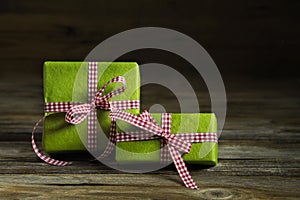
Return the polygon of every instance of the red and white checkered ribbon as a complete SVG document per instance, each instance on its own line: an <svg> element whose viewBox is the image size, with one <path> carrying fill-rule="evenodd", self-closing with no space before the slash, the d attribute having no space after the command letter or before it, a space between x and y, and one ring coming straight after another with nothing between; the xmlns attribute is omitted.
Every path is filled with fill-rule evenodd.
<svg viewBox="0 0 300 200"><path fill-rule="evenodd" d="M162 114L162 127L159 126L147 111L144 111L140 116L136 116L132 114L118 110L111 110L110 117L113 119L118 120L122 120L146 131L129 132L125 133L117 133L116 138L116 142L134 141L143 140L155 139L159 139L163 140L163 144L167 146L167 152L161 152L162 159L167 159L170 154L172 158L179 174L186 187L193 189L198 189L198 187L195 183L188 171L179 151L183 151L185 153L189 153L191 146L191 142L217 142L218 138L216 133L191 133L175 134L171 134L171 113L166 113ZM166 149L166 148L161 148L161 150Z"/></svg>
<svg viewBox="0 0 300 200"><path fill-rule="evenodd" d="M120 94L124 92L126 88L126 81L124 77L118 76L114 78L109 81L97 92L98 72L98 62L88 62L88 103L70 102L50 102L45 104L44 108L44 112L66 112L65 120L69 123L74 124L79 124L87 118L88 126L87 134L88 136L88 150L95 152L97 149L97 109L109 110L113 108L122 110L139 108L140 104L139 100L127 100L115 101L109 102L109 99ZM34 133L40 122L41 122L45 119L43 117L34 127L32 133L32 146L34 150L38 157L45 161L46 163L59 166L63 166L71 164L70 162L67 162L55 160L41 153L37 147L34 140ZM112 91L105 95L102 95L109 84L118 82L123 84L122 86ZM112 120L111 123L110 134L109 138L115 138L116 127L115 120ZM106 149L110 149L111 143L110 141Z"/></svg>
<svg viewBox="0 0 300 200"><path fill-rule="evenodd" d="M35 142L34 135L35 137L35 132L38 127L40 123L44 121L45 117L43 117L37 122L33 128L32 132L31 141L33 149L36 154L40 159L49 164L57 166L66 166L72 164L71 162L67 162L54 159L43 153L41 153Z"/></svg>

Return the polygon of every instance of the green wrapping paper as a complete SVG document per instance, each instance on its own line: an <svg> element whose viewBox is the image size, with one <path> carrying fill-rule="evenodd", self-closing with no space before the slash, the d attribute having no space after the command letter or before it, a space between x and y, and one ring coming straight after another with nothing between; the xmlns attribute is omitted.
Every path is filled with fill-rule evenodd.
<svg viewBox="0 0 300 200"><path fill-rule="evenodd" d="M88 85L88 62L44 62L44 99L45 103L50 102L80 102L87 103ZM87 122L86 118L81 124L75 125L69 124L65 122L65 113L45 113L44 129L43 134L43 147L46 152L50 153L54 153L78 151L85 151L86 149L85 145L87 140ZM121 100L140 100L140 78L138 64L134 62L114 62L110 63L104 62L98 62L98 90L106 83L113 78L117 76L125 76L127 89L121 94L110 99L110 101ZM106 140L103 140L104 137L109 135L109 131L111 119L108 116L110 111L97 110L97 115L100 127L105 134L100 134L98 129L98 143L99 151L103 150L106 146ZM107 88L104 93L104 95L121 86L120 83L112 83ZM126 111L136 114L139 114L139 109L131 109Z"/></svg>
<svg viewBox="0 0 300 200"><path fill-rule="evenodd" d="M160 162L160 140L149 140L145 141L117 142L116 156L116 160L121 163L140 162ZM178 134L200 132L217 132L217 121L215 115L211 113L196 113L194 114L172 114L171 134ZM183 159L186 163L206 165L216 165L218 161L218 144L213 142L206 142L202 143L193 143L191 150L189 154L184 154ZM150 114L160 126L161 124L161 114ZM120 127L125 126L124 122L119 122Z"/></svg>

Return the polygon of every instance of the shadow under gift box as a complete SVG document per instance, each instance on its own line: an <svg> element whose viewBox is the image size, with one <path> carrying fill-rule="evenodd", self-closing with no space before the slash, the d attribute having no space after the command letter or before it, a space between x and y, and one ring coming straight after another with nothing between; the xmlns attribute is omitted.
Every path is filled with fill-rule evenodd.
<svg viewBox="0 0 300 200"><path fill-rule="evenodd" d="M87 103L88 89L88 62L49 62L44 62L44 99L45 103L52 102L78 102ZM68 124L65 120L65 113L52 113L45 113L44 129L43 134L43 147L46 152L51 153L62 153L76 151L86 151L87 141L87 121L86 119L81 123L77 125ZM109 101L122 100L140 100L140 76L138 64L134 62L98 62L98 90L106 83L116 76L123 76L126 80L126 88L125 92L110 99ZM99 122L97 142L98 140L98 151L103 151L107 144L107 138L109 134L111 120L108 116L110 111L97 110L97 118ZM122 85L119 83L111 83L106 89L104 93L105 94L114 90ZM127 111L133 114L138 114L140 109L131 109ZM105 134L99 134L102 130Z"/></svg>
<svg viewBox="0 0 300 200"><path fill-rule="evenodd" d="M160 162L160 144L161 140L158 139L154 140L133 141L127 142L117 142L116 156L116 160L121 163L126 164L126 163L130 164L135 163ZM208 132L212 132L217 133L217 121L214 113L202 113L180 114L174 113L170 115L172 115L171 129L171 134L176 134ZM187 163L193 164L210 165L216 165L218 161L218 144L214 142L204 142L202 143L192 143L192 147L189 154L183 154L183 160ZM155 121L161 126L161 118L162 114L151 114ZM118 120L117 123L120 127L125 127L126 130L126 123ZM137 129L132 130L137 132Z"/></svg>

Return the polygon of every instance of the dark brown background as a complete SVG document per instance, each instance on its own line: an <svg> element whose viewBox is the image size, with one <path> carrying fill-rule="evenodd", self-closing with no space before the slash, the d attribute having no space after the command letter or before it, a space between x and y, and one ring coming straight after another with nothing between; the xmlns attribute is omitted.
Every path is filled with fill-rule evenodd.
<svg viewBox="0 0 300 200"><path fill-rule="evenodd" d="M235 0L219 1L215 0L185 1L164 0L160 1L140 0L105 1L63 0L42 1L36 0L8 0L0 2L0 166L0 198L24 199L26 197L41 199L56 198L76 198L89 199L101 197L105 199L211 199L215 198L234 199L299 198L300 172L300 113L299 78L300 16L300 0ZM198 166L188 166L194 179L201 186L201 191L192 191L184 188L174 168L170 167L155 172L144 174L129 174L111 169L98 163L90 163L79 158L73 166L62 168L50 166L40 161L33 152L30 143L31 130L34 122L42 116L43 99L42 94L42 63L47 60L82 60L100 42L113 35L129 29L148 26L163 27L177 30L193 38L207 50L219 68L225 83L228 101L226 122L219 143L219 164L211 169ZM196 92L202 111L210 111L210 100L202 79L187 62L175 55L157 50L139 50L124 55L119 60L134 60L140 63L155 62L172 66L184 75L190 81ZM156 103L167 105L167 112L178 112L178 104L170 92L161 87L147 86L142 88L142 108L147 108Z"/></svg>
<svg viewBox="0 0 300 200"><path fill-rule="evenodd" d="M147 26L154 26L174 29L190 36L200 43L211 55L222 73L238 72L249 76L270 77L297 76L297 72L300 62L298 58L299 42L299 13L300 2L296 0L263 0L241 1L237 0L221 1L214 0L196 1L176 1L172 0L156 1L146 0L142 1L136 0L112 1L108 0L102 1L80 1L55 0L48 2L33 0L0 1L0 57L2 64L1 68L12 69L19 69L31 73L35 71L40 72L43 60L83 60L89 51L102 41L115 34L128 29ZM156 53L148 53L144 56L133 54L124 58L137 60L141 63L150 60L158 60L164 63L171 63L172 56L160 56Z"/></svg>

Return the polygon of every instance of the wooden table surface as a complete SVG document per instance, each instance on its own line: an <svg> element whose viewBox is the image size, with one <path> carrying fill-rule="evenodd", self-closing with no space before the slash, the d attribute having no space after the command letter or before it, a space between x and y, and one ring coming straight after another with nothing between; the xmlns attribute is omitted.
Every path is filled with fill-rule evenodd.
<svg viewBox="0 0 300 200"><path fill-rule="evenodd" d="M200 166L188 166L193 177L201 189L197 191L185 188L173 166L153 172L142 174L131 174L111 169L101 164L79 159L71 166L61 167L50 166L38 159L32 150L30 140L31 130L36 120L42 116L42 80L40 76L25 74L26 75L0 77L0 199L54 199L58 198L67 199L91 199L95 198L110 199L272 199L295 199L300 198L299 186L300 182L299 150L300 134L300 116L299 79L286 80L277 79L269 80L248 78L243 80L232 77L225 79L226 88L228 97L228 110L226 122L219 143L219 164L211 168L204 168ZM172 112L177 110L166 94L162 94L150 87L142 91L143 108L155 103L151 95L160 95L161 103L169 103ZM201 105L204 111L209 111L209 101L203 100ZM197 95L207 97L207 92L199 90Z"/></svg>

